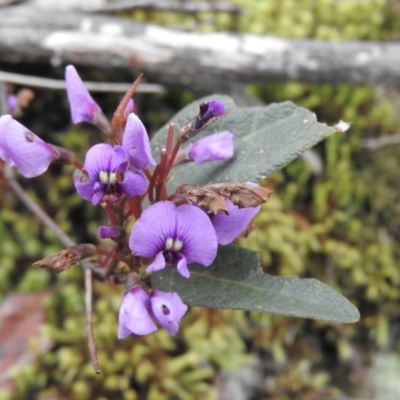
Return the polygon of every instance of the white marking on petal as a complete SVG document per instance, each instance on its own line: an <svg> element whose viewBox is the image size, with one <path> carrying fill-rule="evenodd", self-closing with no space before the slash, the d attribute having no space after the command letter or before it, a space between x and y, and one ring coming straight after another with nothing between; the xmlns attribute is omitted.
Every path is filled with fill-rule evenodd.
<svg viewBox="0 0 400 400"><path fill-rule="evenodd" d="M174 242L173 238L170 238L170 237L166 239L165 246L165 250L167 250L167 251L171 250L174 244Z"/></svg>
<svg viewBox="0 0 400 400"><path fill-rule="evenodd" d="M182 249L183 245L183 243L180 239L176 239L174 242L173 247L173 251L178 252Z"/></svg>
<svg viewBox="0 0 400 400"><path fill-rule="evenodd" d="M99 178L100 182L104 184L108 184L109 182L109 176L107 172L103 171L102 170L99 174Z"/></svg>

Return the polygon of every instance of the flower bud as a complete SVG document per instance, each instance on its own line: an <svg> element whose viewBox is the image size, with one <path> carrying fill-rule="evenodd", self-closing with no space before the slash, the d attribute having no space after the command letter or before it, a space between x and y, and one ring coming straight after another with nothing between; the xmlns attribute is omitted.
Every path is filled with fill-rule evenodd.
<svg viewBox="0 0 400 400"><path fill-rule="evenodd" d="M99 226L98 230L98 234L101 239L111 239L118 242L124 240L126 237L126 231L122 228L118 226Z"/></svg>
<svg viewBox="0 0 400 400"><path fill-rule="evenodd" d="M181 130L178 135L177 140L182 143L186 142L197 134L200 130L204 128L210 123L216 120L219 116L223 115L225 111L225 107L223 103L217 100L213 100L206 103L201 103L199 107L200 109L199 114L187 123Z"/></svg>

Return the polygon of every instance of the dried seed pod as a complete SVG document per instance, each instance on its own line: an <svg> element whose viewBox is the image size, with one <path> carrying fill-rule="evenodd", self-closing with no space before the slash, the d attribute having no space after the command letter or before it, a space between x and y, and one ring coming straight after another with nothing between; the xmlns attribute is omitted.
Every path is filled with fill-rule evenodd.
<svg viewBox="0 0 400 400"><path fill-rule="evenodd" d="M222 182L220 183L211 183L204 186L204 188L214 192L228 199L240 208L255 207L260 205L268 201L273 192L268 189L252 183L232 182Z"/></svg>
<svg viewBox="0 0 400 400"><path fill-rule="evenodd" d="M72 246L62 250L55 254L47 257L34 263L33 266L36 268L46 268L54 271L58 273L68 270L73 264L75 264L81 260L96 254L96 246L89 244L81 244Z"/></svg>
<svg viewBox="0 0 400 400"><path fill-rule="evenodd" d="M181 186L177 188L176 193L180 197L186 200L191 203L196 203L200 207L205 209L209 212L215 215L222 211L229 214L225 199L220 195L210 190L198 186L186 184Z"/></svg>

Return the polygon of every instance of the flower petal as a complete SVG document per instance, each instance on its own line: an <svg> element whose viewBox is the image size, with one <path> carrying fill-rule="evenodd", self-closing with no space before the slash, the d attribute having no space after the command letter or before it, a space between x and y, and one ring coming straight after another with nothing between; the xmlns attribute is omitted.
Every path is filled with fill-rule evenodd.
<svg viewBox="0 0 400 400"><path fill-rule="evenodd" d="M110 164L111 166L111 161L114 156L114 152L113 148L109 145L104 143L93 145L89 150L88 150L85 157L84 168L88 173L90 181L97 181L99 178L99 173L103 171L106 172L111 172Z"/></svg>
<svg viewBox="0 0 400 400"><path fill-rule="evenodd" d="M105 185L100 182L95 182L94 186L93 187L93 194L91 200L91 201L93 205L97 205L103 198L105 195Z"/></svg>
<svg viewBox="0 0 400 400"><path fill-rule="evenodd" d="M151 309L153 314L155 318L160 324L163 328L167 330L171 335L175 335L179 329L179 323L181 319L186 312L188 308L182 301L177 293L173 292L169 293L162 292L158 290L151 290L150 295Z"/></svg>
<svg viewBox="0 0 400 400"><path fill-rule="evenodd" d="M180 259L179 260L177 264L177 269L178 271L182 276L186 278L190 278L190 274L189 270L187 266L187 260L185 256L183 254L179 253L176 257Z"/></svg>
<svg viewBox="0 0 400 400"><path fill-rule="evenodd" d="M207 103L208 107L208 108L206 112L205 117L211 116L211 114L213 115L220 116L224 114L225 112L225 108L224 104L220 101L216 100L212 100Z"/></svg>
<svg viewBox="0 0 400 400"><path fill-rule="evenodd" d="M160 251L157 255L154 261L147 267L146 272L150 274L151 273L156 272L164 268L165 268L166 264L165 259L163 253L163 251Z"/></svg>
<svg viewBox="0 0 400 400"><path fill-rule="evenodd" d="M95 118L96 111L101 111L101 110L97 103L93 100L78 74L74 66L68 65L65 70L65 74L67 95L71 110L71 118L74 124L76 124L84 121L93 122Z"/></svg>
<svg viewBox="0 0 400 400"><path fill-rule="evenodd" d="M119 313L119 327L118 338L121 339L125 337L130 333L134 333L140 335L145 335L154 332L157 328L149 313L151 308L149 295L139 286L136 286L125 292Z"/></svg>
<svg viewBox="0 0 400 400"><path fill-rule="evenodd" d="M124 175L124 180L119 184L128 198L139 195L143 195L147 189L147 180L145 176L141 172L135 171L129 168Z"/></svg>
<svg viewBox="0 0 400 400"><path fill-rule="evenodd" d="M83 172L81 171L77 171L74 177L74 183L78 194L84 199L88 201L91 201L93 196L93 190L94 182L90 181L88 176Z"/></svg>
<svg viewBox="0 0 400 400"><path fill-rule="evenodd" d="M136 222L132 230L129 242L129 246L135 255L145 257L153 257L165 249L165 242L167 238L175 236L177 218L175 210L176 209L175 204L169 201L158 202L150 206L144 210L141 216Z"/></svg>
<svg viewBox="0 0 400 400"><path fill-rule="evenodd" d="M186 257L188 263L197 262L205 266L209 266L213 261L216 255L218 246L216 233L207 214L195 205L184 205L176 208L177 220L177 227L176 229L178 237L183 243L183 247L180 252Z"/></svg>
<svg viewBox="0 0 400 400"><path fill-rule="evenodd" d="M229 212L229 216L222 212L221 212L216 215L211 217L211 221L213 225L220 245L226 245L232 243L240 234L244 232L252 219L260 211L260 207L239 208L230 201L226 200L227 205Z"/></svg>
<svg viewBox="0 0 400 400"><path fill-rule="evenodd" d="M146 168L147 164L156 165L156 163L152 156L148 134L143 124L137 115L131 113L128 118L123 137L122 145L128 153L130 161L130 164L133 168L140 169Z"/></svg>
<svg viewBox="0 0 400 400"><path fill-rule="evenodd" d="M218 133L207 136L192 144L187 155L197 163L195 164L201 164L205 162L223 160L228 160L233 156L234 152L233 138L233 134L227 131L222 132Z"/></svg>
<svg viewBox="0 0 400 400"><path fill-rule="evenodd" d="M118 145L117 145L113 147L113 153L110 160L109 167L109 171L112 172L125 172L128 166L128 156L125 150L122 146Z"/></svg>
<svg viewBox="0 0 400 400"><path fill-rule="evenodd" d="M125 118L128 118L129 114L133 112L134 108L134 100L132 97L128 102L124 110L124 114Z"/></svg>
<svg viewBox="0 0 400 400"><path fill-rule="evenodd" d="M51 145L45 142L9 115L5 115L0 118L0 158L11 165L16 167L21 174L27 178L31 178L40 175L46 171L51 163L58 158L59 154Z"/></svg>

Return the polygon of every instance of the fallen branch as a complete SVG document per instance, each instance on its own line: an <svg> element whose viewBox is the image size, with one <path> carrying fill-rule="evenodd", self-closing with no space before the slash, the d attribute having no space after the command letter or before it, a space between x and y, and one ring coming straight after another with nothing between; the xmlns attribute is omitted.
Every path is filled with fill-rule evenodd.
<svg viewBox="0 0 400 400"><path fill-rule="evenodd" d="M180 12L190 14L194 14L202 12L225 12L233 14L239 14L243 12L241 8L229 3L215 2L212 1L208 2L205 1L201 2L175 2L159 0L121 0L103 4L96 8L84 8L84 10L94 12L114 13L124 11L131 11L139 9L149 11L165 11Z"/></svg>
<svg viewBox="0 0 400 400"><path fill-rule="evenodd" d="M106 68L132 69L135 73L144 72L147 79L174 87L185 87L200 92L220 91L229 92L232 86L240 83L297 81L319 83L340 83L400 86L400 42L383 43L362 41L350 41L334 42L318 40L298 40L245 34L221 33L191 33L127 20L118 17L75 11L64 11L61 19L55 10L39 10L27 5L0 8L0 60L10 63L71 63Z"/></svg>

